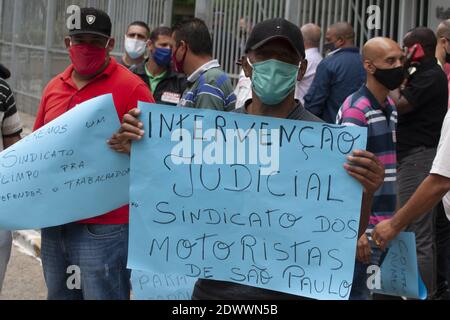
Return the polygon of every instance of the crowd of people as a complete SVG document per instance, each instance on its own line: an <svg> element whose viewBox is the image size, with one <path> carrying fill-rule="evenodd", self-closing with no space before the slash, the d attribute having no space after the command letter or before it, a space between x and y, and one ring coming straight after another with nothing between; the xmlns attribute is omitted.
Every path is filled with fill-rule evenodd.
<svg viewBox="0 0 450 320"><path fill-rule="evenodd" d="M112 94L118 114L124 123L108 142L115 152L130 154L131 142L141 140L145 133L139 117L138 101L164 104L182 108L210 109L259 116L363 127L368 129L367 151L354 151L345 167L347 173L362 185L364 192L361 207L361 220L351 300L392 299L386 296L372 294L367 286L368 267L381 264L384 250L399 233L405 230L415 233L419 270L428 290L429 299L449 299L450 261L450 119L449 107L450 65L450 20L442 22L436 31L421 26L408 31L401 43L382 37L370 39L361 49L355 45L355 32L348 22L336 22L325 31L313 23L299 27L282 18L265 20L253 27L244 48L245 54L240 61L242 72L236 88L214 56L212 37L206 24L200 19L185 20L172 27L160 27L152 31L145 22L132 22L125 33L125 53L119 61L110 56L116 41L111 36L112 24L108 14L94 8L82 8L81 13L81 28L69 30L65 43L72 63L65 71L51 80L43 92L34 129L39 129L82 102L104 94ZM125 300L130 298L130 272L127 267L129 208L124 207L97 218L42 230L42 263L49 299L58 300L84 299ZM300 297L221 281L198 280L193 295L194 300L224 299L229 300L292 300ZM5 80L9 75L6 68L1 67L0 75L0 151L20 141L21 129L13 94ZM11 232L0 231L0 290L11 250ZM82 271L81 290L70 290L67 286L67 267L77 265ZM323 35L325 39L324 51L319 52Z"/></svg>

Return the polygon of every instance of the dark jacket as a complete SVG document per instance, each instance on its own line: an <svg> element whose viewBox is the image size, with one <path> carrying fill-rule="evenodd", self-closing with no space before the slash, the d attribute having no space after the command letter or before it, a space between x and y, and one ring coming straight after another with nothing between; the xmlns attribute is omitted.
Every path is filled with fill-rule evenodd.
<svg viewBox="0 0 450 320"><path fill-rule="evenodd" d="M335 124L338 112L347 97L356 92L366 83L366 72L363 65L363 61L358 48L345 48L336 52L322 61L318 67L315 78L308 93L304 98L305 102L305 108L310 112L329 123Z"/></svg>
<svg viewBox="0 0 450 320"><path fill-rule="evenodd" d="M170 69L163 78L158 85L154 93L153 91L152 93L155 100L157 104L177 105L187 87L187 79L184 75L177 73ZM145 66L149 60L147 60L140 64L129 70L142 78L142 79L150 88L150 83L149 78L145 70Z"/></svg>

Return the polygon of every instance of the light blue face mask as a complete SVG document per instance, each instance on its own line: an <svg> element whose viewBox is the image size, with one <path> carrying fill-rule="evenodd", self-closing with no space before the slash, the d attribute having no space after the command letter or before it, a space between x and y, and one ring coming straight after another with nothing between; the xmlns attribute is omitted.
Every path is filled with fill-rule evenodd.
<svg viewBox="0 0 450 320"><path fill-rule="evenodd" d="M259 97L263 104L270 106L274 106L279 104L285 100L295 89L298 76L299 66L279 61L274 59L252 64L247 57L248 62L253 69L252 84L255 94Z"/></svg>

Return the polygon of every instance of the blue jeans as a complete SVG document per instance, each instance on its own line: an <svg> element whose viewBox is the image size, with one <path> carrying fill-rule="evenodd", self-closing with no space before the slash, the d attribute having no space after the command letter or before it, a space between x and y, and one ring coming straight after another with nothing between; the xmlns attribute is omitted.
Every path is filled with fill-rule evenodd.
<svg viewBox="0 0 450 320"><path fill-rule="evenodd" d="M45 280L48 287L48 300L130 300L130 272L127 268L128 240L128 225L96 225L71 224L42 230L42 258Z"/></svg>
<svg viewBox="0 0 450 320"><path fill-rule="evenodd" d="M12 242L12 237L11 232L7 231L1 231L0 229L0 293L2 290L3 282L5 277L7 266L10 258Z"/></svg>
<svg viewBox="0 0 450 320"><path fill-rule="evenodd" d="M369 264L365 264L358 261L355 262L355 270L354 274L352 290L350 296L350 300L372 300L372 294L368 287L367 283L369 275L368 272L368 268L371 266L380 266L382 262L381 260L383 253L378 247L374 245L372 241L370 241L371 247L372 248L371 263Z"/></svg>

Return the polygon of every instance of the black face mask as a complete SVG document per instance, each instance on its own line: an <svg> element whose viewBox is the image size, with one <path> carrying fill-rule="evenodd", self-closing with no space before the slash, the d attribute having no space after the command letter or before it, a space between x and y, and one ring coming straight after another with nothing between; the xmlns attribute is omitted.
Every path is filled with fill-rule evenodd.
<svg viewBox="0 0 450 320"><path fill-rule="evenodd" d="M397 67L399 68L387 69L378 69L377 67L376 73L375 71L374 76L379 83L380 83L388 89L392 91L400 87L403 82L405 78L405 71L403 67Z"/></svg>
<svg viewBox="0 0 450 320"><path fill-rule="evenodd" d="M332 42L324 44L323 50L325 54L327 54L336 50L337 49L335 43Z"/></svg>

